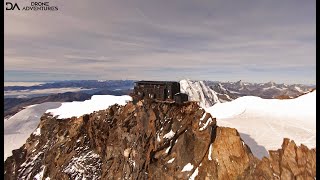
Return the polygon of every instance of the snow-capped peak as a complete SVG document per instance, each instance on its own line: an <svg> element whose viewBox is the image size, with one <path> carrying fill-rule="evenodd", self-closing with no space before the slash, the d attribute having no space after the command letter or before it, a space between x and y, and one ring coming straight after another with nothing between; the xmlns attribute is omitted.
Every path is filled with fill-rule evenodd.
<svg viewBox="0 0 320 180"><path fill-rule="evenodd" d="M235 83L235 84L240 86L241 87L245 86L243 85L245 84L241 81L243 80L240 80Z"/></svg>
<svg viewBox="0 0 320 180"><path fill-rule="evenodd" d="M213 90L202 81L180 80L180 89L182 93L184 93L188 94L189 98L189 100L194 101L199 101L199 105L204 108L210 107L215 104L220 102L216 92Z"/></svg>
<svg viewBox="0 0 320 180"><path fill-rule="evenodd" d="M273 86L277 85L274 83L276 82L270 81L266 83L266 85Z"/></svg>

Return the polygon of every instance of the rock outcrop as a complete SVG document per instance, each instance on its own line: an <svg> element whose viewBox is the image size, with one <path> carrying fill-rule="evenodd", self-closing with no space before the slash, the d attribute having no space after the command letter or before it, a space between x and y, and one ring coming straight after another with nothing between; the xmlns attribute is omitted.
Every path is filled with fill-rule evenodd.
<svg viewBox="0 0 320 180"><path fill-rule="evenodd" d="M4 173L5 179L105 179L235 179L239 178L247 179L284 177L315 177L315 150L309 150L306 146L296 147L294 143L286 140L281 150L270 152L270 158L259 160L253 156L248 146L243 142L236 129L216 126L215 120L194 102L190 102L180 105L174 103L148 102L139 101L136 105L129 103L124 106L114 105L107 109L86 115L79 118L59 119L49 114L43 115L37 130L32 134L21 148L13 151L13 155L5 160Z"/></svg>
<svg viewBox="0 0 320 180"><path fill-rule="evenodd" d="M251 167L242 175L242 179L294 179L315 179L316 175L316 153L315 149L308 149L305 145L297 146L294 141L285 138L282 145L281 149L269 151L270 157L268 158L264 158L258 163L257 163L256 167Z"/></svg>

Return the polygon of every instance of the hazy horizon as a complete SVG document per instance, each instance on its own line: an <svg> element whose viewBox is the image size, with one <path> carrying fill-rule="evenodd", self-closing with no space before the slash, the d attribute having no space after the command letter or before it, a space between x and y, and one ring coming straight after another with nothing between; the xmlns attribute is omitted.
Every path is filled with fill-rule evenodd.
<svg viewBox="0 0 320 180"><path fill-rule="evenodd" d="M107 79L104 80L100 79L101 80L95 79L86 79L82 80L78 79L80 80L59 80L41 81L4 81L4 86L29 86L42 84L47 83L59 82L68 81L132 81L149 80L147 79ZM289 84L287 85L295 84L310 85L314 86L317 84L299 83L288 83L272 81L259 82L255 82L242 80L241 81L245 83L264 83L273 82L277 84ZM223 83L228 82L236 82L240 81L240 80L236 81L227 81L209 80L205 80L195 79L185 78L192 81L202 81L221 82ZM181 79L179 80L175 80L178 81L183 80L185 79ZM166 80L165 78L164 80Z"/></svg>
<svg viewBox="0 0 320 180"><path fill-rule="evenodd" d="M267 82L272 81L277 83L298 84L316 84L316 0L285 0L281 1L273 0L258 1L242 0L235 1L227 0L219 0L215 1L207 0L192 1L178 0L128 0L88 1L80 0L75 3L71 1L50 1L50 6L57 6L60 10L51 12L43 11L4 11L4 81L39 81L97 79L170 80L192 79L199 80L224 81ZM19 6L31 5L29 1L16 0Z"/></svg>

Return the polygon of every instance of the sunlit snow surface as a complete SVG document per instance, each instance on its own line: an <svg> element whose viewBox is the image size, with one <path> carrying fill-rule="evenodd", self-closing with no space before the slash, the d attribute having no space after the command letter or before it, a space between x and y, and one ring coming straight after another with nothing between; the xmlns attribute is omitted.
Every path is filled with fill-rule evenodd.
<svg viewBox="0 0 320 180"><path fill-rule="evenodd" d="M7 157L12 155L12 150L20 148L26 141L29 136L33 133L35 135L40 135L41 131L37 127L40 121L40 117L46 112L49 112L55 116L57 116L60 118L68 118L74 116L78 117L85 114L91 113L99 110L106 109L110 106L115 104L124 105L133 98L127 95L123 96L101 95L93 95L90 100L79 102L63 102L65 103L57 102L48 102L40 104L34 105L29 106L8 119L4 119L4 161Z"/></svg>
<svg viewBox="0 0 320 180"><path fill-rule="evenodd" d="M36 129L40 121L40 118L45 112L48 109L59 107L62 104L59 102L47 102L41 104L31 105L27 107L8 119L4 119L4 159L5 161L7 157L12 155L12 150L20 148L26 141L29 136L34 132L35 135L40 135L40 129Z"/></svg>
<svg viewBox="0 0 320 180"><path fill-rule="evenodd" d="M54 116L58 116L58 118L70 118L74 116L79 117L85 114L89 114L95 111L106 109L110 106L116 104L121 105L125 105L127 102L132 100L132 97L127 95L120 96L106 95L93 95L90 100L81 101L67 102L62 103L62 104L59 108L47 110L47 113L51 113Z"/></svg>
<svg viewBox="0 0 320 180"><path fill-rule="evenodd" d="M183 168L181 172L190 171L192 170L194 166L190 163L186 164Z"/></svg>
<svg viewBox="0 0 320 180"><path fill-rule="evenodd" d="M201 107L205 108L210 107L215 104L218 103L220 103L219 99L215 91L214 91L202 81L198 81L194 82L189 80L181 80L180 83L180 91L187 94L190 101L198 101L200 106Z"/></svg>
<svg viewBox="0 0 320 180"><path fill-rule="evenodd" d="M263 99L258 97L250 96L241 97L231 102L219 103L205 110L215 117L216 117L218 126L225 126L235 128L238 130L243 140L248 144L254 155L260 158L264 156L268 156L267 150L275 150L280 149L284 138L288 138L294 140L297 145L303 144L310 148L316 147L316 91L312 92L294 99L286 99L282 100L276 99Z"/></svg>

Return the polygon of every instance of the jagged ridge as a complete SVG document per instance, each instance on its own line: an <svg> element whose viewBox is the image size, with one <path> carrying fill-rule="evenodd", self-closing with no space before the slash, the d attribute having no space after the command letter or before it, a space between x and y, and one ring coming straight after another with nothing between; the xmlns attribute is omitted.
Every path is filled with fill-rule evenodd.
<svg viewBox="0 0 320 180"><path fill-rule="evenodd" d="M140 101L136 106L130 102L124 106L115 105L106 110L99 111L79 118L65 119L57 119L48 114L42 116L38 129L31 135L24 146L17 150L13 151L13 155L5 161L5 179L31 179L35 177L40 179L49 177L53 179L119 179L187 179L192 176L198 179L230 179L266 176L266 171L259 166L266 160L260 161L253 156L248 146L243 142L235 129L215 126L215 120L195 103L191 102L181 105L166 103L147 103ZM315 151L304 147L302 151L298 153L297 161L290 161L291 165L284 165L287 174L297 177L301 175L305 177L315 177ZM304 156L309 158L307 163L311 169L306 170L301 167L305 165ZM291 150L283 156L291 159ZM300 167L299 173L293 167ZM296 149L300 149L295 146L289 145ZM283 149L290 146L286 145Z"/></svg>

